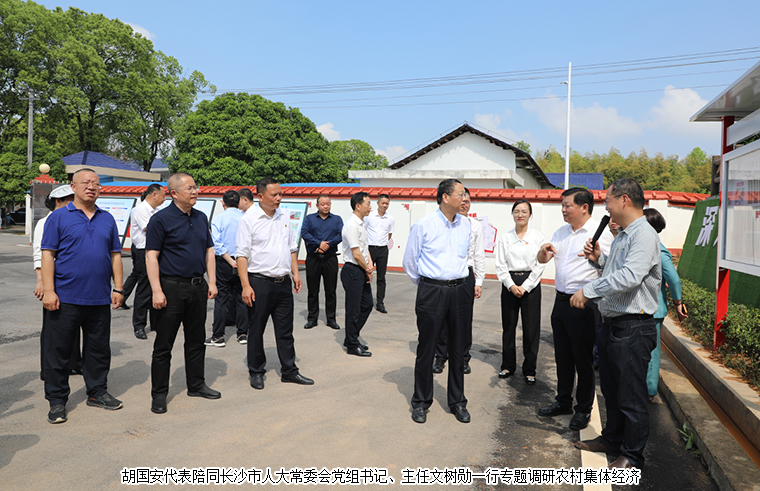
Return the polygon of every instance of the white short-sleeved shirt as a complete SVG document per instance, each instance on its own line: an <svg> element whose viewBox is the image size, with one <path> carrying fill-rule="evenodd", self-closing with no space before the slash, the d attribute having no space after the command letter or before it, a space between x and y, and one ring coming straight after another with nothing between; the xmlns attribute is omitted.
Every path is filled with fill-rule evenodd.
<svg viewBox="0 0 760 491"><path fill-rule="evenodd" d="M365 264L369 264L370 260L368 245L368 235L363 224L363 220L358 217L354 212L345 222L342 231L342 243L344 262L352 263L358 265L352 253L353 248L359 247L361 253L365 260Z"/></svg>
<svg viewBox="0 0 760 491"><path fill-rule="evenodd" d="M586 258L582 255L585 243L592 238L599 225L597 220L589 218L585 224L574 232L572 226L567 224L556 231L550 241L554 246L557 252L554 257L555 265L555 284L557 291L569 294L573 294L579 290L588 283L600 277L600 271L590 266Z"/></svg>
<svg viewBox="0 0 760 491"><path fill-rule="evenodd" d="M373 210L364 220L364 226L367 231L368 243L373 246L387 246L389 242L389 235L393 233L395 224L394 218L389 214L387 212L381 217L377 211Z"/></svg>
<svg viewBox="0 0 760 491"><path fill-rule="evenodd" d="M246 212L239 223L236 239L236 257L246 257L248 261L248 272L273 277L281 277L291 273L292 259L291 253L297 251L296 233L290 222L290 215L278 207L270 218L258 205L254 205Z"/></svg>
<svg viewBox="0 0 760 491"><path fill-rule="evenodd" d="M147 233L147 226L150 219L157 210L152 207L148 202L144 200L139 203L132 209L131 214L130 236L133 244L137 249L145 249Z"/></svg>

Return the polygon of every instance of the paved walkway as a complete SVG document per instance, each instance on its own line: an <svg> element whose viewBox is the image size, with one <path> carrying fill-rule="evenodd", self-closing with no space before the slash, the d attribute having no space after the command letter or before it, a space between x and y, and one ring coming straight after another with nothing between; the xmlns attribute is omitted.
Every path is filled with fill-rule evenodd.
<svg viewBox="0 0 760 491"><path fill-rule="evenodd" d="M392 486L361 486L365 489L399 489L404 468L467 467L474 473L489 467L575 468L590 465L571 444L579 434L566 428L571 416L543 418L536 415L537 407L552 402L556 382L549 317L555 289L545 285L538 383L528 387L520 376L501 381L497 376L500 361L501 335L498 282L486 280L483 298L476 302L472 370L464 386L473 423L459 424L446 407L446 374L436 375L435 400L425 425L414 424L410 416L416 337L414 310L415 288L404 274L389 273L387 316L374 311L361 335L374 354L368 360L346 355L341 345L344 333L325 327L323 313L318 328L303 330L306 314L306 291L296 295L296 349L301 372L317 382L311 388L281 383L271 325L265 335L268 370L265 389L257 392L248 385L245 347L234 341L234 328L229 328L227 347L206 349L206 379L210 386L222 392L221 400L211 401L186 396L181 334L174 351L168 413L159 416L150 412L150 358L154 333L144 342L132 336L131 311L115 310L112 322L112 367L109 377L109 391L124 402L124 408L114 413L86 406L82 377L72 377L68 423L51 426L46 420L48 406L39 377L39 328L42 304L33 297L34 280L27 237L1 234L0 241L0 489L7 490L119 489L122 469L138 467L173 468L225 467L244 468L380 468L396 481ZM684 450L668 407L659 400L652 406L653 430L640 489L717 489L698 459ZM456 489L508 489L475 479L474 484ZM339 285L339 323L343 325L342 290ZM578 486L560 485L542 489L582 489ZM207 326L210 333L212 306L209 302ZM125 257L125 271L129 271L132 262ZM607 463L602 455L594 467Z"/></svg>

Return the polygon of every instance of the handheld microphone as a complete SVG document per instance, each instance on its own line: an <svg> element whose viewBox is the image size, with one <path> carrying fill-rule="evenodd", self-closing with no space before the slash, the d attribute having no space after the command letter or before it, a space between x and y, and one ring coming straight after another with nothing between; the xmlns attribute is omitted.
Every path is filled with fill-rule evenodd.
<svg viewBox="0 0 760 491"><path fill-rule="evenodd" d="M610 222L610 215L606 215L601 219L600 224L595 233L592 239L591 243L592 247L594 246L602 234L604 230Z"/></svg>

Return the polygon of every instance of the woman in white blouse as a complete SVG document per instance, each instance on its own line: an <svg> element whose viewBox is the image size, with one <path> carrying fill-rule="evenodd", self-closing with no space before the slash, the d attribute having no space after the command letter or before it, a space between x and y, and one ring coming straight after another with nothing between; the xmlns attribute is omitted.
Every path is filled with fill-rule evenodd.
<svg viewBox="0 0 760 491"><path fill-rule="evenodd" d="M528 228L529 221L532 216L532 207L529 201L520 198L512 207L512 215L515 222L515 228L500 237L497 247L496 264L496 273L502 284L501 303L503 335L502 340L503 347L501 369L498 378L506 378L512 376L516 370L516 355L515 334L518 318L518 311L522 311L523 343L524 362L521 370L529 386L535 384L537 359L540 335L541 292L540 281L545 265L537 262L536 257L539 249L545 242L545 237L540 231Z"/></svg>

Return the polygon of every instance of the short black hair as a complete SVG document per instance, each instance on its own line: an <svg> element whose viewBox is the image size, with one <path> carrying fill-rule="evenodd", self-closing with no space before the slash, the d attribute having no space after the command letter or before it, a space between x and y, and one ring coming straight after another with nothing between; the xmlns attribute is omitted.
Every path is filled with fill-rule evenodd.
<svg viewBox="0 0 760 491"><path fill-rule="evenodd" d="M279 184L279 182L273 178L266 177L259 180L256 185L257 189L257 194L261 194L263 195L267 188L269 184Z"/></svg>
<svg viewBox="0 0 760 491"><path fill-rule="evenodd" d="M621 178L614 181L611 186L612 188L612 193L614 197L618 197L624 194L628 196L634 206L638 209L643 209L645 202L644 194L642 189L638 182L631 178Z"/></svg>
<svg viewBox="0 0 760 491"><path fill-rule="evenodd" d="M225 206L229 208L237 208L239 203L240 199L239 193L233 190L229 190L224 193L222 200Z"/></svg>
<svg viewBox="0 0 760 491"><path fill-rule="evenodd" d="M378 197L378 201L384 198L389 200L390 202L390 196L387 194L380 194Z"/></svg>
<svg viewBox="0 0 760 491"><path fill-rule="evenodd" d="M164 190L162 185L155 183L153 183L147 187L145 191L141 194L140 200L143 201L150 195L155 192Z"/></svg>
<svg viewBox="0 0 760 491"><path fill-rule="evenodd" d="M317 197L316 202L318 204L320 199L325 198L331 199L329 198L331 197L327 194L321 194Z"/></svg>
<svg viewBox="0 0 760 491"><path fill-rule="evenodd" d="M252 204L254 200L254 198L253 194L251 190L247 188L242 188L237 191L237 192L240 198L244 198L248 199Z"/></svg>
<svg viewBox="0 0 760 491"><path fill-rule="evenodd" d="M521 204L525 203L528 206L530 215L532 215L532 206L530 202L526 199L518 199L513 205L512 209L511 210L513 214L515 209L519 204Z"/></svg>
<svg viewBox="0 0 760 491"><path fill-rule="evenodd" d="M45 199L44 204L47 209L51 211L55 210L56 203L56 199L55 198L51 198L49 194L48 194Z"/></svg>
<svg viewBox="0 0 760 491"><path fill-rule="evenodd" d="M658 210L652 208L648 208L643 211L644 215L649 223L655 230L658 234L666 228L666 222L664 218Z"/></svg>
<svg viewBox="0 0 760 491"><path fill-rule="evenodd" d="M352 211L355 211L357 206L363 203L364 199L368 197L369 197L368 193L361 191L352 195L350 202L352 209Z"/></svg>
<svg viewBox="0 0 760 491"><path fill-rule="evenodd" d="M572 196L574 203L580 207L584 204L588 204L588 212L590 216L593 211L594 203L593 196L589 190L585 188L578 187L574 187L566 190L562 193L562 197Z"/></svg>
<svg viewBox="0 0 760 491"><path fill-rule="evenodd" d="M454 179L445 179L439 183L437 190L437 203L440 204L442 203L442 198L443 194L447 194L451 195L453 193L456 183L461 184L460 180Z"/></svg>

